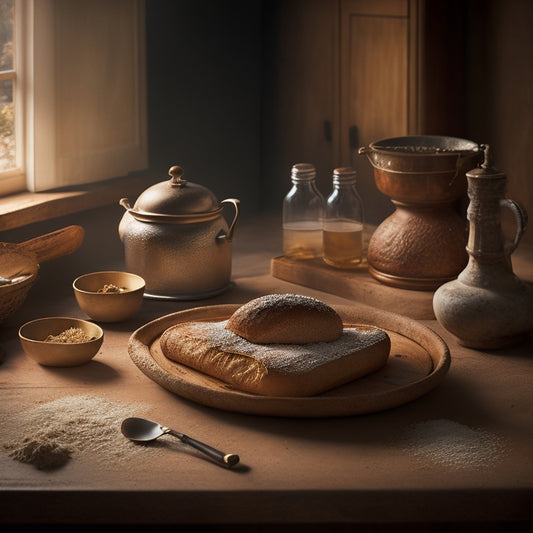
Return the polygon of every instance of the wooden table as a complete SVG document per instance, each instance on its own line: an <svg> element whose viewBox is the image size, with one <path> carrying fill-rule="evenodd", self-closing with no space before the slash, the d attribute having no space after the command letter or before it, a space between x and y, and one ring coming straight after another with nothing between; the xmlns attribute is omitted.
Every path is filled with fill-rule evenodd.
<svg viewBox="0 0 533 533"><path fill-rule="evenodd" d="M24 356L16 332L24 322L43 316L70 316L86 318L75 302L70 283L78 275L88 271L123 268L122 249L115 230L116 212L104 211L67 221L84 225L87 235L81 248L72 255L41 265L41 275L22 308L0 326L0 343L5 353L0 369L0 410L3 428L11 426L18 413L61 398L87 395L108 401L139 405L136 414L146 416L241 457L240 466L230 470L217 466L167 436L149 446L131 445L122 456L106 461L106 452L75 453L63 468L44 471L11 459L5 449L0 449L0 523L9 524L203 524L229 528L282 525L309 529L353 524L398 527L410 523L411 531L430 528L429 524L466 524L465 530L498 528L509 522L520 528L533 520L533 338L516 347L493 353L464 349L434 320L421 321L441 336L449 346L453 363L442 384L418 400L378 413L347 417L309 419L257 416L205 407L177 396L152 381L131 362L126 346L133 331L158 317L195 306L242 302L270 292L297 292L319 298L332 305L351 304L349 300L271 277L270 260L282 252L279 215L246 221L236 231L233 260L233 288L210 300L191 302L145 301L138 315L129 322L103 325L105 337L102 349L91 363L77 368L43 368ZM533 282L533 251L522 246L513 258L516 274ZM460 441L466 432L487 440Z"/></svg>

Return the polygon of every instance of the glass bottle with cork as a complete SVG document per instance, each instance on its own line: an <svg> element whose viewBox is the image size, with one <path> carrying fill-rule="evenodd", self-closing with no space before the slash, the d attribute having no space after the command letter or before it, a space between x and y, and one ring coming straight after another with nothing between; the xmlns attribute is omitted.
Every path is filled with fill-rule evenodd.
<svg viewBox="0 0 533 533"><path fill-rule="evenodd" d="M293 259L310 259L322 256L322 229L324 213L324 198L318 189L316 183L316 170L313 164L305 163L300 163L292 166L291 177L292 186L283 201L283 252L286 257Z"/></svg>
<svg viewBox="0 0 533 533"><path fill-rule="evenodd" d="M326 202L323 230L323 260L329 265L337 268L350 269L356 268L364 261L364 207L361 198L356 189L356 170L350 167L341 167L335 169L333 173L333 189Z"/></svg>

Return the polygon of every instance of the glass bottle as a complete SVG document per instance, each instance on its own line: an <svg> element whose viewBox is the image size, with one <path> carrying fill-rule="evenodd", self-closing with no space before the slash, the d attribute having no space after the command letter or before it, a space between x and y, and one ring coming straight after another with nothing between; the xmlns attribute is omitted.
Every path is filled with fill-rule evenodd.
<svg viewBox="0 0 533 533"><path fill-rule="evenodd" d="M322 228L324 212L324 198L316 186L316 171L314 165L306 163L294 164L291 170L291 178L292 186L283 201L283 252L285 256L294 259L310 259L322 256Z"/></svg>
<svg viewBox="0 0 533 533"><path fill-rule="evenodd" d="M356 171L350 167L343 167L333 170L333 189L326 202L325 215L323 230L323 259L330 266L347 269L356 268L363 260L364 209L362 201L356 189Z"/></svg>

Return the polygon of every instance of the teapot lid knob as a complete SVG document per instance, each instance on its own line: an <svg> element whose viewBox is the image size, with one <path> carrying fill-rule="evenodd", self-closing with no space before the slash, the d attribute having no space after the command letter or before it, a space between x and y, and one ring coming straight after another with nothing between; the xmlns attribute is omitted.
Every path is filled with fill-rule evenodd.
<svg viewBox="0 0 533 533"><path fill-rule="evenodd" d="M175 165L169 168L169 176L171 176L171 184L179 187L184 186L187 182L187 180L183 179L182 178L184 172L182 168L177 165Z"/></svg>

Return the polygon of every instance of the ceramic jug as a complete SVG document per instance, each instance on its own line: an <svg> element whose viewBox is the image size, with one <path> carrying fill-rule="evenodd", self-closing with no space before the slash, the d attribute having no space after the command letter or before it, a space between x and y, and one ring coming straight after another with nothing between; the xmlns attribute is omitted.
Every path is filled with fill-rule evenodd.
<svg viewBox="0 0 533 533"><path fill-rule="evenodd" d="M533 329L533 287L519 279L513 272L511 255L517 247L527 224L527 214L524 208L515 201L505 197L507 177L492 166L490 147L484 144L484 163L478 168L467 172L469 205L467 212L469 227L467 250L469 257L468 264L456 279L441 286L434 294L433 307L437 320L465 346L476 349L496 349L516 344L524 340ZM501 209L510 209L517 224L513 240L506 240L501 225Z"/></svg>

